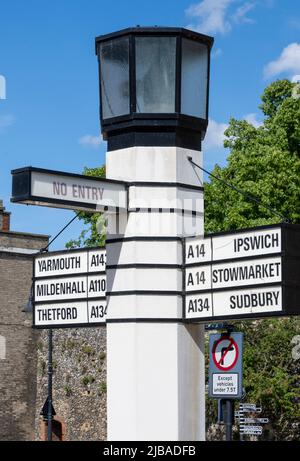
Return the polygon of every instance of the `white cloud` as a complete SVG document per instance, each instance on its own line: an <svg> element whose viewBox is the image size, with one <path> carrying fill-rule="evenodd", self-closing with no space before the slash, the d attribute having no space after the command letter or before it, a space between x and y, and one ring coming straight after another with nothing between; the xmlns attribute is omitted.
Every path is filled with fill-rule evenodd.
<svg viewBox="0 0 300 461"><path fill-rule="evenodd" d="M244 23L253 23L254 21L247 17L247 13L256 6L256 2L246 2L241 4L236 8L238 0L203 0L196 4L192 4L185 12L188 17L192 18L192 22L187 27L205 34L225 34L231 31L233 23L239 24Z"/></svg>
<svg viewBox="0 0 300 461"><path fill-rule="evenodd" d="M83 136L79 139L79 142L81 145L93 148L97 148L104 142L101 136L97 136L89 135L88 134Z"/></svg>
<svg viewBox="0 0 300 461"><path fill-rule="evenodd" d="M292 75L300 72L300 43L294 43L290 44L284 48L279 58L275 60L270 62L265 66L264 71L264 75L266 78L270 78L285 72Z"/></svg>
<svg viewBox="0 0 300 461"><path fill-rule="evenodd" d="M210 119L209 122L207 131L203 143L203 149L205 150L220 149L224 147L223 145L225 137L224 132L228 128L228 124L224 123L219 123L214 120ZM256 128L263 125L262 121L257 120L257 114L253 113L250 113L243 116L242 118L252 124Z"/></svg>
<svg viewBox="0 0 300 461"><path fill-rule="evenodd" d="M15 120L15 118L14 116L10 114L5 114L7 115L0 115L0 133L2 133L5 129L14 124Z"/></svg>
<svg viewBox="0 0 300 461"><path fill-rule="evenodd" d="M256 5L256 3L254 3L246 2L246 3L240 6L236 11L233 16L233 20L237 23L252 23L256 22L254 20L247 17L247 13L253 9Z"/></svg>
<svg viewBox="0 0 300 461"><path fill-rule="evenodd" d="M0 75L0 100L3 99L3 100L6 99L6 80L4 76L2 75Z"/></svg>
<svg viewBox="0 0 300 461"><path fill-rule="evenodd" d="M244 121L245 120L249 123L253 125L256 129L257 128L263 125L263 122L257 120L257 114L255 113L250 113L243 116Z"/></svg>
<svg viewBox="0 0 300 461"><path fill-rule="evenodd" d="M299 83L300 81L300 74L292 76L291 81L293 83Z"/></svg>
<svg viewBox="0 0 300 461"><path fill-rule="evenodd" d="M300 19L298 18L293 18L288 21L288 26L291 28L300 30Z"/></svg>
<svg viewBox="0 0 300 461"><path fill-rule="evenodd" d="M218 48L214 51L215 50L213 50L211 55L212 59L216 59L221 56L222 56L223 52L222 53L222 49Z"/></svg>
<svg viewBox="0 0 300 461"><path fill-rule="evenodd" d="M203 146L204 150L207 150L219 148L223 148L223 143L225 138L224 133L224 131L228 128L228 124L223 123L219 123L213 120L209 120L208 128L206 134L205 138L203 142Z"/></svg>
<svg viewBox="0 0 300 461"><path fill-rule="evenodd" d="M232 4L233 0L204 0L197 4L192 4L186 11L186 15L196 20L196 23L189 25L188 28L191 28L205 34L210 34L219 33L224 34L232 29L229 21L228 21L226 17L226 12L230 4Z"/></svg>

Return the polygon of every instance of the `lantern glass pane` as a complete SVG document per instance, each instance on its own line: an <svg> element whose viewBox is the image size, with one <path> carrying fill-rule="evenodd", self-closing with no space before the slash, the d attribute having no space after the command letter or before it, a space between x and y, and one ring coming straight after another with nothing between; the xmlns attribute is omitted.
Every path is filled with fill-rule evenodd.
<svg viewBox="0 0 300 461"><path fill-rule="evenodd" d="M129 37L103 42L100 47L100 72L101 88L102 110L102 115L103 119L129 114L130 107L129 84Z"/></svg>
<svg viewBox="0 0 300 461"><path fill-rule="evenodd" d="M181 88L181 113L188 115L206 119L207 97L208 63L208 50L206 46L200 43L187 39L182 39L182 65Z"/></svg>
<svg viewBox="0 0 300 461"><path fill-rule="evenodd" d="M136 112L141 113L171 113L175 111L175 80L176 58L176 37L136 37Z"/></svg>

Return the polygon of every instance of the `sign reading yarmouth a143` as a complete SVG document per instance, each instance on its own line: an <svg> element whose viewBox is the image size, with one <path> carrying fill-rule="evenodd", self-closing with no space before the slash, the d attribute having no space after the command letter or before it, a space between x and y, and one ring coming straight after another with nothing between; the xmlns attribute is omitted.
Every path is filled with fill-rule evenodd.
<svg viewBox="0 0 300 461"><path fill-rule="evenodd" d="M227 334L210 334L209 353L209 396L213 398L230 399L240 399L243 393L242 384L242 366L243 344L243 334L238 332Z"/></svg>
<svg viewBox="0 0 300 461"><path fill-rule="evenodd" d="M34 258L34 284L33 303L34 307L33 324L36 328L48 328L90 326L105 324L107 311L106 300L106 251L103 247L77 250L62 251L40 254Z"/></svg>
<svg viewBox="0 0 300 461"><path fill-rule="evenodd" d="M293 315L300 314L300 226L296 225L280 224L232 232L207 235L203 238L192 238L186 240L185 253L185 312L184 319L192 321L206 321L230 318L253 318L273 316Z"/></svg>

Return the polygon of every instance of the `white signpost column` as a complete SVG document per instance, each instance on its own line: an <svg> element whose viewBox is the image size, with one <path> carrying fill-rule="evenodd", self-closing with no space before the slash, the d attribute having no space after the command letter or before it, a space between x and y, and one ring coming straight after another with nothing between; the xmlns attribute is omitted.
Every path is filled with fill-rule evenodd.
<svg viewBox="0 0 300 461"><path fill-rule="evenodd" d="M121 238L114 240L115 235L107 236L107 295L108 309L107 332L108 440L203 440L205 435L204 335L202 325L186 325L182 323L182 288L183 280L181 235L198 235L203 233L203 214L192 215L191 206L203 208L203 192L198 189L199 180L187 158L192 154L194 160L201 163L201 152L173 147L135 147L106 153L107 177L114 179L122 178L131 183L144 182L143 186L129 186L129 214L124 220ZM180 183L194 188L194 205L188 201L186 205L188 209L184 215L181 210L171 211L174 206L173 200L183 192L177 185L166 187L170 183ZM158 195L164 210L160 211L153 201ZM143 206L136 207L137 196L144 199ZM114 226L114 215L108 218ZM184 207L184 200L177 201ZM146 190L151 193L146 197Z"/></svg>

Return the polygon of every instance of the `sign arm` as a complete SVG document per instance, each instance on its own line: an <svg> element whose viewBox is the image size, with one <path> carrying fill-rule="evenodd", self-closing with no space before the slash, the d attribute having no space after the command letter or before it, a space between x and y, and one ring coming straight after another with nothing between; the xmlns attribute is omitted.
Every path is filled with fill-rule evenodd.
<svg viewBox="0 0 300 461"><path fill-rule="evenodd" d="M81 212L77 212L75 216L57 233L49 242L46 247L43 248L39 251L42 253L47 252L49 247L64 231L70 225L78 218Z"/></svg>

